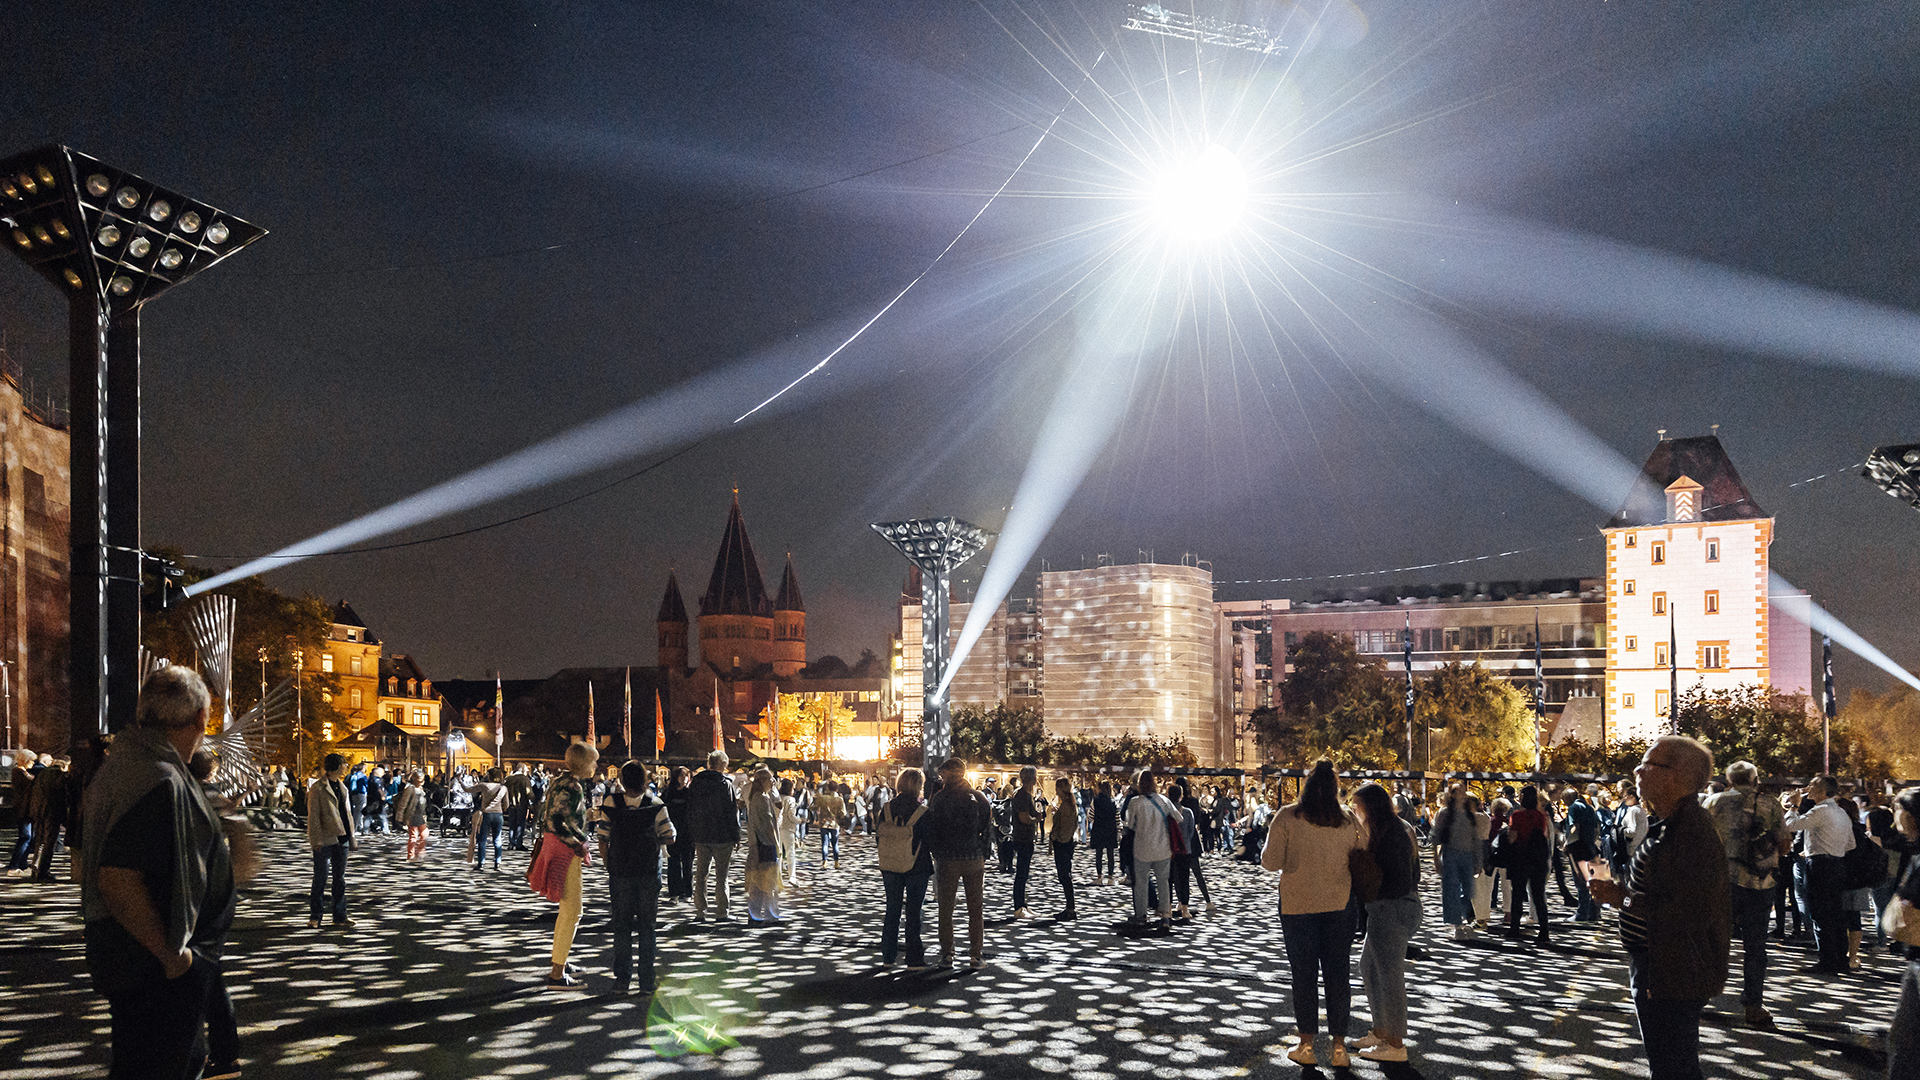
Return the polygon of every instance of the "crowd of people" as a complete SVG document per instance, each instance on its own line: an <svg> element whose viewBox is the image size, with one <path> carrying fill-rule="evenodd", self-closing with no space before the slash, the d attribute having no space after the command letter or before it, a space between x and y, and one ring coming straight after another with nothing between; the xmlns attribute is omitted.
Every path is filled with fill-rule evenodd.
<svg viewBox="0 0 1920 1080"><path fill-rule="evenodd" d="M284 769L212 785L213 760L199 745L210 698L193 672L170 667L148 679L136 723L77 771L22 756L11 776L22 817L14 858L41 873L62 829L81 884L89 967L111 1010L116 1075L238 1076L238 1034L219 959L241 886L252 873L250 827L302 827L313 858L308 927L351 927L348 856L367 835L395 833L384 849L418 866L429 843L456 843L474 873L500 870L502 848L527 850L527 885L558 907L545 983L572 990L587 980L570 955L587 900L588 867L604 866L614 993L655 991L661 903L686 903L692 922L732 922L738 887L749 927L782 923L803 863L824 875L840 871L848 834L871 836L885 905L876 948L882 969L986 965L985 879L990 870L1010 876L1011 921L1034 919L1040 894L1057 893L1056 921L1079 919L1085 883L1130 889L1131 915L1111 928L1122 935L1158 935L1215 910L1205 872L1208 858L1253 861L1274 875L1295 1023L1288 1059L1317 1065L1324 1033L1328 1065L1409 1060L1406 964L1422 920L1421 877L1432 866L1449 935L1466 939L1500 917L1515 938L1530 905L1534 941L1545 946L1557 926L1614 921L1653 1077L1698 1077L1700 1014L1728 980L1732 939L1742 942L1740 993L1748 1024L1768 1029L1769 941L1811 933L1819 978L1844 977L1867 948L1911 949L1920 894L1920 789L1847 798L1830 776L1773 797L1751 763L1735 762L1716 775L1710 750L1689 738L1660 738L1622 786L1445 787L1432 802L1370 782L1345 791L1331 763L1317 762L1289 801L1276 783L1154 774L1042 780L1034 767L977 782L963 760L855 778L734 771L718 751L698 770L600 762L592 745L571 744L562 767L439 771L358 763L327 754L299 796ZM1920 949L1912 949L1888 1045L1891 1077L1920 1073ZM1354 941L1371 1027L1350 1044ZM1031 877L1042 844L1055 868L1051 888ZM1551 877L1572 916L1556 921L1545 900ZM930 943L923 924L930 885L937 924ZM42 814L57 791L64 813Z"/></svg>

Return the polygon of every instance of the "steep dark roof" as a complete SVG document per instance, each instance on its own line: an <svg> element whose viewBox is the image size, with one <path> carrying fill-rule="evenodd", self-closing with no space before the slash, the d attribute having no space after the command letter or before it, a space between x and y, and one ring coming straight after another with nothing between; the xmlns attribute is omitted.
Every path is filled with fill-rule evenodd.
<svg viewBox="0 0 1920 1080"><path fill-rule="evenodd" d="M689 620L675 572L670 570L669 578L656 621L660 623L674 623L685 625Z"/></svg>
<svg viewBox="0 0 1920 1080"><path fill-rule="evenodd" d="M771 618L774 610L766 592L760 566L747 536L736 491L730 510L727 524L707 590L700 603L700 616L741 615Z"/></svg>
<svg viewBox="0 0 1920 1080"><path fill-rule="evenodd" d="M782 582L774 606L776 611L806 612L802 599L791 554L787 553Z"/></svg>
<svg viewBox="0 0 1920 1080"><path fill-rule="evenodd" d="M367 625L343 598L336 606L333 615L333 622L336 624L366 629Z"/></svg>
<svg viewBox="0 0 1920 1080"><path fill-rule="evenodd" d="M1648 525L1668 521L1666 489L1684 475L1702 486L1701 508L1695 520L1718 521L1764 518L1768 516L1754 501L1716 435L1661 440L1652 452L1620 510L1607 522L1608 527Z"/></svg>
<svg viewBox="0 0 1920 1080"><path fill-rule="evenodd" d="M397 677L404 682L409 679L426 681L427 677L416 661L408 654L390 654L380 657L378 672L384 686L384 680L389 677Z"/></svg>

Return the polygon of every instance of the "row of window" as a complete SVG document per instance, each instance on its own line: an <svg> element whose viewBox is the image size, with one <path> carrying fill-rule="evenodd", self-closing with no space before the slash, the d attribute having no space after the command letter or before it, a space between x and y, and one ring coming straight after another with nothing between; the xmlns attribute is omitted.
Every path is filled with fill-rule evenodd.
<svg viewBox="0 0 1920 1080"><path fill-rule="evenodd" d="M1669 708L1670 692L1662 690L1655 693L1655 703L1654 710L1657 715L1665 715ZM1626 709L1631 709L1635 707L1635 694L1627 693L1622 695L1622 706Z"/></svg>
<svg viewBox="0 0 1920 1080"><path fill-rule="evenodd" d="M729 638L739 639L772 640L772 632L770 628L762 627L753 627L737 624L728 624L724 626L702 625L700 635L702 639Z"/></svg>
<svg viewBox="0 0 1920 1080"><path fill-rule="evenodd" d="M1419 652L1472 651L1534 647L1535 626L1531 623L1441 628L1416 628L1412 631L1414 649ZM1569 624L1546 624L1540 627L1541 644L1546 647L1596 647L1596 624ZM1391 654L1403 651L1403 630L1348 630L1359 653ZM1285 644L1290 652L1297 648L1301 631L1286 631ZM1270 656L1257 656L1256 660L1270 660Z"/></svg>
<svg viewBox="0 0 1920 1080"><path fill-rule="evenodd" d="M1700 670L1726 670L1729 653L1728 642L1697 642L1696 668ZM1654 666L1667 666L1669 662L1669 642L1659 641L1654 644ZM1637 635L1628 635L1623 638L1624 651L1637 651Z"/></svg>
<svg viewBox="0 0 1920 1080"><path fill-rule="evenodd" d="M1704 561L1709 563L1720 562L1721 540L1716 537L1709 537L1704 540ZM1650 546L1650 563L1657 565L1665 565L1667 541L1651 541ZM1637 548L1637 534L1630 533L1626 535L1624 546L1628 548Z"/></svg>
<svg viewBox="0 0 1920 1080"><path fill-rule="evenodd" d="M1720 610L1720 590L1704 590L1701 612L1705 614L1718 614ZM1651 613L1656 616L1663 616L1669 614L1667 593L1663 592L1652 593L1652 606ZM1622 586L1622 593L1627 596L1636 595L1636 582L1632 580L1625 580Z"/></svg>

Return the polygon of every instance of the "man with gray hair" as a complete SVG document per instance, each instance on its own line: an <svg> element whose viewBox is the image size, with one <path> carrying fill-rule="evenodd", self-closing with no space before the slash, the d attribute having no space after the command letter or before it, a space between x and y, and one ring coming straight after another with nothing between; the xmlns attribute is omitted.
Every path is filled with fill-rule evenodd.
<svg viewBox="0 0 1920 1080"><path fill-rule="evenodd" d="M725 773L729 760L723 751L715 750L708 755L707 767L694 776L688 787L686 810L689 832L694 845L694 920L704 920L708 899L706 885L710 868L715 878L712 896L715 921L726 922L729 918L731 857L743 837L739 815L740 795Z"/></svg>
<svg viewBox="0 0 1920 1080"><path fill-rule="evenodd" d="M1694 739L1668 735L1653 742L1634 773L1640 799L1652 816L1646 836L1637 848L1622 883L1596 877L1589 883L1595 901L1620 909L1620 935L1629 959L1630 986L1652 1080L1700 1078L1699 1025L1706 1002L1722 991L1728 974L1731 916L1726 850L1712 821L1696 797L1713 775L1711 751Z"/></svg>
<svg viewBox="0 0 1920 1080"><path fill-rule="evenodd" d="M1848 920L1855 916L1844 908L1843 895L1845 888L1843 858L1855 845L1851 803L1844 809L1837 798L1840 789L1834 776L1818 776L1803 792L1790 792L1782 796L1783 804L1798 797L1805 810L1784 815L1784 826L1788 832L1801 832L1805 835L1806 873L1806 909L1813 926L1818 962L1805 971L1812 974L1835 975L1848 973Z"/></svg>
<svg viewBox="0 0 1920 1080"><path fill-rule="evenodd" d="M235 896L230 852L219 818L187 766L204 733L211 698L203 681L190 669L170 665L151 674L140 692L135 725L121 732L87 791L80 874L87 964L95 985L109 1000L112 1046L111 1078L198 1076L206 1060L206 1003L217 969L220 940L231 918Z"/></svg>
<svg viewBox="0 0 1920 1080"><path fill-rule="evenodd" d="M1775 1030L1775 1023L1762 1001L1767 963L1767 925L1778 880L1780 858L1788 843L1781 806L1774 800L1760 797L1757 785L1760 771L1751 761L1738 761L1727 767L1724 774L1730 789L1707 798L1705 805L1726 846L1733 927L1743 943L1743 978L1742 1001L1748 1026L1763 1030Z"/></svg>

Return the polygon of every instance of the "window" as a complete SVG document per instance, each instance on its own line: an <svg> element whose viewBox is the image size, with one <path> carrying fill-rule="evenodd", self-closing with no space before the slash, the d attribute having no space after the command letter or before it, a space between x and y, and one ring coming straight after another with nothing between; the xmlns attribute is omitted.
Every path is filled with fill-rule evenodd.
<svg viewBox="0 0 1920 1080"><path fill-rule="evenodd" d="M331 652L321 653L321 668L323 672L332 672L334 669L334 658Z"/></svg>
<svg viewBox="0 0 1920 1080"><path fill-rule="evenodd" d="M1633 580L1628 580L1623 583L1623 595L1636 595L1636 582Z"/></svg>
<svg viewBox="0 0 1920 1080"><path fill-rule="evenodd" d="M350 658L350 665L351 673L355 675L362 674L362 656L357 654Z"/></svg>
<svg viewBox="0 0 1920 1080"><path fill-rule="evenodd" d="M1655 647L1655 662L1656 666L1667 666L1669 663L1669 652L1668 643L1662 642L1656 642Z"/></svg>
<svg viewBox="0 0 1920 1080"><path fill-rule="evenodd" d="M1725 642L1707 643L1702 642L1700 646L1700 654L1698 660L1698 667L1703 670L1725 670L1727 649Z"/></svg>
<svg viewBox="0 0 1920 1080"><path fill-rule="evenodd" d="M408 688L408 696L419 696L419 685L418 680L413 679L409 679L407 684Z"/></svg>
<svg viewBox="0 0 1920 1080"><path fill-rule="evenodd" d="M1719 610L1719 594L1717 590L1710 590L1705 592L1703 606L1703 611L1708 614L1717 614Z"/></svg>
<svg viewBox="0 0 1920 1080"><path fill-rule="evenodd" d="M358 709L362 707L362 692L360 688L353 688L350 692L350 704L351 708Z"/></svg>
<svg viewBox="0 0 1920 1080"><path fill-rule="evenodd" d="M1623 708L1632 709L1635 704L1635 695L1628 693L1623 695Z"/></svg>
<svg viewBox="0 0 1920 1080"><path fill-rule="evenodd" d="M1637 547L1637 534L1630 533L1626 535L1625 543L1625 547L1629 548L1633 548Z"/></svg>
<svg viewBox="0 0 1920 1080"><path fill-rule="evenodd" d="M401 707L395 706L390 709L389 714L390 722L397 726L404 724L405 709Z"/></svg>
<svg viewBox="0 0 1920 1080"><path fill-rule="evenodd" d="M1652 614L1658 616L1667 614L1666 593L1653 593L1652 610Z"/></svg>
<svg viewBox="0 0 1920 1080"><path fill-rule="evenodd" d="M1656 565L1664 564L1664 543L1660 542L1656 542L1651 545L1651 562Z"/></svg>
<svg viewBox="0 0 1920 1080"><path fill-rule="evenodd" d="M1444 648L1448 651L1459 651L1461 647L1461 630L1457 628L1444 628L1443 633Z"/></svg>
<svg viewBox="0 0 1920 1080"><path fill-rule="evenodd" d="M355 628L348 628L345 633L348 641L359 641L359 631Z"/></svg>
<svg viewBox="0 0 1920 1080"><path fill-rule="evenodd" d="M415 726L423 727L428 726L432 723L430 710L426 708L415 708L413 711L413 721Z"/></svg>
<svg viewBox="0 0 1920 1080"><path fill-rule="evenodd" d="M1718 562L1720 559L1720 541L1716 538L1711 538L1706 541L1706 562Z"/></svg>
<svg viewBox="0 0 1920 1080"><path fill-rule="evenodd" d="M1669 691L1656 691L1655 709L1656 715L1665 716L1670 712L1669 701L1670 695Z"/></svg>
<svg viewBox="0 0 1920 1080"><path fill-rule="evenodd" d="M1624 648L1628 651L1637 651L1637 636L1626 636Z"/></svg>

